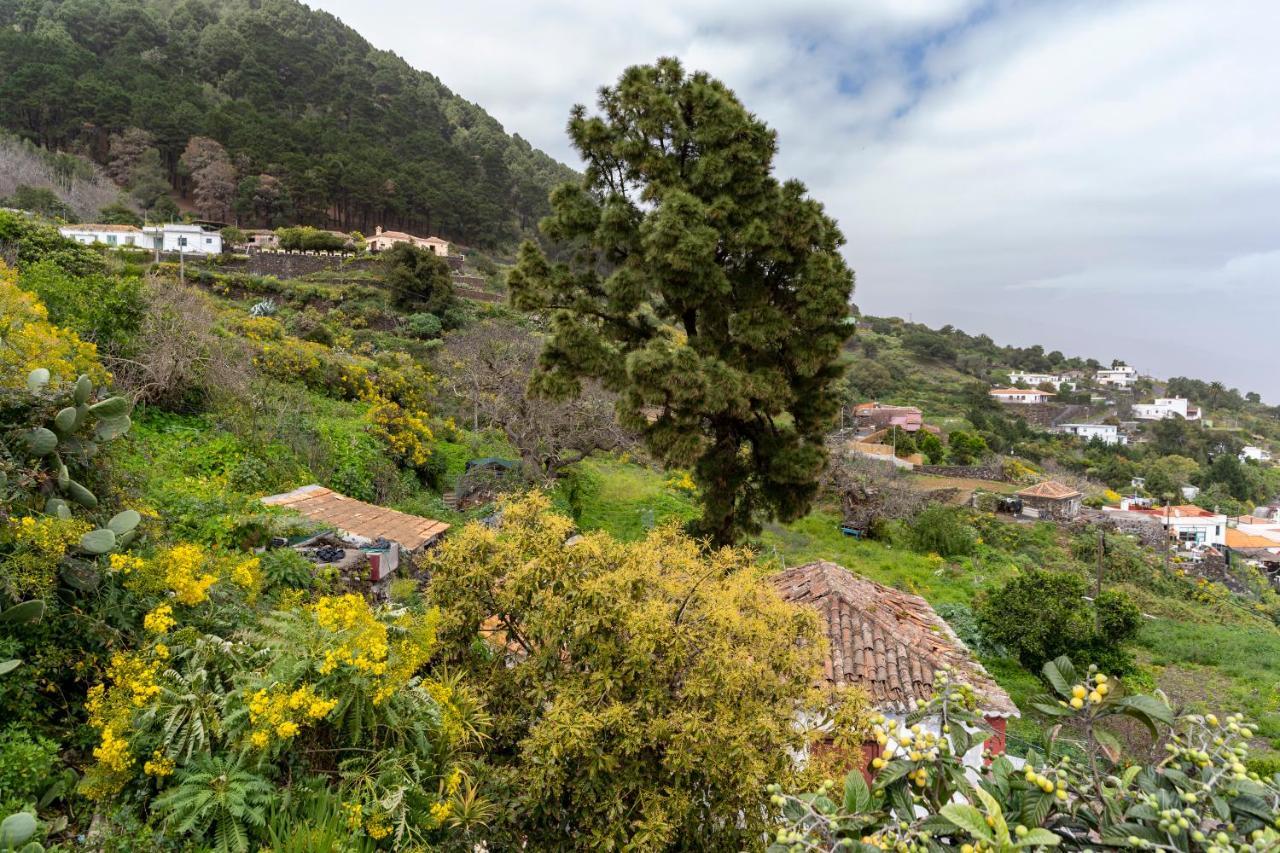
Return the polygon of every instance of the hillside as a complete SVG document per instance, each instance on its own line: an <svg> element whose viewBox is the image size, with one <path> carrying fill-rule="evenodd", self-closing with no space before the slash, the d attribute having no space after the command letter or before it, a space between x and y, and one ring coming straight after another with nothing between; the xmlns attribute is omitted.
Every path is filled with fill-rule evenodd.
<svg viewBox="0 0 1280 853"><path fill-rule="evenodd" d="M185 198L193 194L192 170L181 161L192 139L212 139L226 150L207 217L271 227L294 223L370 232L377 226L440 234L458 243L503 246L528 233L547 210L548 191L572 172L504 129L490 115L445 87L439 79L370 44L332 16L291 0L163 3L120 0L97 5L70 0L37 4L0 1L0 126L46 148L82 152L112 169L114 158L121 178L128 179L145 150L154 147L164 179Z"/></svg>

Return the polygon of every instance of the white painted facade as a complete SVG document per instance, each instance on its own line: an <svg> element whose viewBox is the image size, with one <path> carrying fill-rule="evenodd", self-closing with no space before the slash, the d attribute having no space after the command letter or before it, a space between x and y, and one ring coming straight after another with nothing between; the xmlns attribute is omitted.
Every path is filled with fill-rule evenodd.
<svg viewBox="0 0 1280 853"><path fill-rule="evenodd" d="M160 226L150 226L142 229L150 235L151 242L148 248L158 248L163 252L204 255L218 254L222 252L222 237L219 232L205 229L197 225L171 223Z"/></svg>
<svg viewBox="0 0 1280 853"><path fill-rule="evenodd" d="M1054 395L1050 392L1041 391L1037 389L992 389L988 394L1002 403L1029 404L1042 403L1050 401Z"/></svg>
<svg viewBox="0 0 1280 853"><path fill-rule="evenodd" d="M126 225L83 224L62 226L58 229L60 234L79 243L89 245L97 244L112 247L127 247L136 246L146 248L151 248L150 237L137 227Z"/></svg>
<svg viewBox="0 0 1280 853"><path fill-rule="evenodd" d="M1132 407L1133 417L1139 420L1161 420L1176 417L1180 417L1186 420L1200 420L1200 411L1184 398L1156 398L1153 404L1136 404Z"/></svg>
<svg viewBox="0 0 1280 853"><path fill-rule="evenodd" d="M1097 370L1094 380L1100 385L1107 385L1115 387L1128 388L1136 384L1138 377L1136 369L1126 365L1114 368Z"/></svg>
<svg viewBox="0 0 1280 853"><path fill-rule="evenodd" d="M1070 377L1058 374L1040 373L1011 372L1009 376L1011 384L1023 383L1029 386L1034 387L1047 383L1058 389L1065 387L1075 391L1076 384Z"/></svg>
<svg viewBox="0 0 1280 853"><path fill-rule="evenodd" d="M1063 433L1077 436L1086 441L1097 439L1108 445L1126 445L1128 440L1126 436L1120 434L1118 426L1106 424L1069 423L1059 425L1058 430Z"/></svg>
<svg viewBox="0 0 1280 853"><path fill-rule="evenodd" d="M1261 462L1271 461L1273 455L1267 450L1261 447L1251 445L1247 445L1242 448L1239 457L1241 461L1251 460Z"/></svg>

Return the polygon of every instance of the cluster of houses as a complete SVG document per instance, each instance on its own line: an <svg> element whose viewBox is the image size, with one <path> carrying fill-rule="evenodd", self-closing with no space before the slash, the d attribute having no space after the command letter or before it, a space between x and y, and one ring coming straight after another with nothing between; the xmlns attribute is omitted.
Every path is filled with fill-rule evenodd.
<svg viewBox="0 0 1280 853"><path fill-rule="evenodd" d="M1235 517L1190 504L1154 506L1150 498L1123 498L1118 505L1103 507L1104 516L1116 521L1133 521L1160 526L1168 538L1182 549L1196 555L1215 554L1223 556L1237 556L1273 572L1280 572L1280 506L1266 506L1255 509L1253 514Z"/></svg>
<svg viewBox="0 0 1280 853"><path fill-rule="evenodd" d="M918 407L891 405L878 402L864 402L854 406L852 412L853 425L851 439L848 444L848 450L858 455L887 462L903 468L911 468L925 463L922 454L915 453L902 457L897 454L897 440L901 434L912 436L922 431L941 436L941 430L935 426L924 422L922 412Z"/></svg>
<svg viewBox="0 0 1280 853"><path fill-rule="evenodd" d="M133 247L152 251L197 255L214 255L224 252L224 241L221 232L211 224L186 223L169 224L139 227L128 225L100 224L82 224L62 226L58 229L62 235L82 244L122 248ZM450 242L435 236L422 237L398 231L386 231L379 225L374 234L365 240L366 250L378 253L400 243L407 243L445 257L450 257ZM281 241L275 231L264 229L244 230L244 241L230 248L257 251L279 251ZM345 241L350 237L347 233L331 231L333 235Z"/></svg>

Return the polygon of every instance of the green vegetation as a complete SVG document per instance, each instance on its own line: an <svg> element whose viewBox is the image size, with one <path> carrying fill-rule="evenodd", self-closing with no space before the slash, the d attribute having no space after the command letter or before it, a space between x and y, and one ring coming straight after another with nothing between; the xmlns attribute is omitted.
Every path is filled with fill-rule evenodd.
<svg viewBox="0 0 1280 853"><path fill-rule="evenodd" d="M177 8L165 2L120 2L91 8L71 1L45 4L0 3L0 125L48 149L104 151L108 173L130 192L140 206L155 210L170 187L195 201L207 217L271 227L299 223L372 233L376 225L435 233L476 245L510 244L548 212L547 191L572 173L519 137L507 135L491 116L391 53L376 50L337 19L291 0L196 2ZM106 202L79 212L92 217Z"/></svg>

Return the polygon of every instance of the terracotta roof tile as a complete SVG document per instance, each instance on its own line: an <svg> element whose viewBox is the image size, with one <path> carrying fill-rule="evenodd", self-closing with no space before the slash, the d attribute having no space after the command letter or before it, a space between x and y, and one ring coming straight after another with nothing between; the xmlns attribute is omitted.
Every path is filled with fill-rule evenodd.
<svg viewBox="0 0 1280 853"><path fill-rule="evenodd" d="M1016 492L1021 497L1036 497L1063 500L1082 496L1081 492L1054 480L1048 480Z"/></svg>
<svg viewBox="0 0 1280 853"><path fill-rule="evenodd" d="M877 707L901 713L932 697L934 673L948 665L978 693L983 714L998 716L1020 716L1008 694L1000 688L944 621L924 599L887 587L855 574L834 563L820 561L790 569L770 578L785 599L817 609L830 645L824 664L826 680L837 686L856 685L868 691Z"/></svg>
<svg viewBox="0 0 1280 853"><path fill-rule="evenodd" d="M265 497L261 500L266 505L283 507L297 512L311 520L332 525L346 534L371 541L382 538L399 543L406 550L413 551L438 539L449 528L448 524L356 500L318 485L309 485L286 493Z"/></svg>

